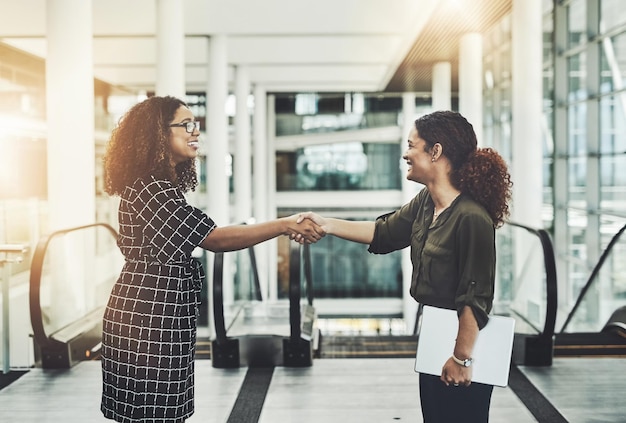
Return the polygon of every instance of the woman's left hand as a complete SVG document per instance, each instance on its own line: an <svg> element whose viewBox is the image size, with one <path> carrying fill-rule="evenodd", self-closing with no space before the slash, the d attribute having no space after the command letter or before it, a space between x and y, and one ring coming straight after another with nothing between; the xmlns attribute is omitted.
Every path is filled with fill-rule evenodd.
<svg viewBox="0 0 626 423"><path fill-rule="evenodd" d="M472 367L465 367L458 364L450 357L444 365L442 369L442 373L440 379L448 386L468 386L471 384L472 372Z"/></svg>

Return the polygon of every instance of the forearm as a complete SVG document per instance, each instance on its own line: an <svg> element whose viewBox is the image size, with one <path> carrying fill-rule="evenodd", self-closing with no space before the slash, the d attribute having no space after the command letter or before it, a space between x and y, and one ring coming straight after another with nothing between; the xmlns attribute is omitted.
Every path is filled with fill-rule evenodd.
<svg viewBox="0 0 626 423"><path fill-rule="evenodd" d="M459 327L454 352L455 357L462 359L471 358L475 341L478 335L479 329L471 307L465 306L459 319Z"/></svg>
<svg viewBox="0 0 626 423"><path fill-rule="evenodd" d="M215 228L204 240L201 244L202 248L215 252L223 252L244 249L257 244L287 233L287 226L282 218L271 221L249 225L234 225Z"/></svg>
<svg viewBox="0 0 626 423"><path fill-rule="evenodd" d="M324 228L328 234L344 239L365 244L370 244L373 239L375 228L375 223L372 221L353 221L331 218L326 218L326 224Z"/></svg>

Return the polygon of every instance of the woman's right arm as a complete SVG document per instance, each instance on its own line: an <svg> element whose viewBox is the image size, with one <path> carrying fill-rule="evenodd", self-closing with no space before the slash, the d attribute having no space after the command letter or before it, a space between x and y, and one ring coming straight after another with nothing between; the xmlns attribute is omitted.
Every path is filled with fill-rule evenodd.
<svg viewBox="0 0 626 423"><path fill-rule="evenodd" d="M373 240L375 229L375 222L371 221L352 221L334 218L326 218L312 212L299 213L298 223L308 218L321 227L327 235L331 235L351 241L366 244L370 244Z"/></svg>

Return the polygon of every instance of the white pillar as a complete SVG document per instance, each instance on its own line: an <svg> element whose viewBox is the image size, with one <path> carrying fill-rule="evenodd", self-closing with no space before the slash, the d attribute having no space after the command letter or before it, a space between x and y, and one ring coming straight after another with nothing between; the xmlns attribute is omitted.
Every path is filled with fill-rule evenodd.
<svg viewBox="0 0 626 423"><path fill-rule="evenodd" d="M537 228L543 227L541 218L542 202L542 178L543 160L541 123L543 119L542 108L542 11L541 0L513 0L512 19L512 153L511 173L514 184L513 190L512 220ZM533 250L537 248L537 242L532 242L526 237L516 237L514 246L516 267L515 274L525 274L525 280L541 280L544 273L543 264ZM539 300L544 292L540 284L525 284L523 294L541 308L538 312L540 316L545 314L544 302ZM519 293L519 282L512 288Z"/></svg>
<svg viewBox="0 0 626 423"><path fill-rule="evenodd" d="M478 33L470 33L462 36L460 41L459 52L459 70L458 74L459 84L459 112L472 124L477 137L479 146L483 146L483 101L482 90L483 86L482 77L482 64L483 58L482 35Z"/></svg>
<svg viewBox="0 0 626 423"><path fill-rule="evenodd" d="M263 222L268 220L268 191L269 181L268 176L267 131L267 97L265 88L256 84L254 91L253 145L253 213L256 221ZM268 298L269 274L269 268L268 264L269 252L267 243L260 243L255 248L257 259L259 277L263 298Z"/></svg>
<svg viewBox="0 0 626 423"><path fill-rule="evenodd" d="M209 79L207 93L207 139L210 146L207 152L207 212L220 227L230 224L229 211L229 180L226 165L229 152L228 143L228 120L225 110L225 106L228 94L228 82L226 36L222 35L215 35L210 38L209 69Z"/></svg>
<svg viewBox="0 0 626 423"><path fill-rule="evenodd" d="M186 93L185 84L185 36L184 27L183 2L179 0L156 0L156 7L157 20L156 33L157 54L156 61L156 95L162 96L169 95L184 99Z"/></svg>
<svg viewBox="0 0 626 423"><path fill-rule="evenodd" d="M275 96L270 94L267 98L266 120L267 130L267 178L268 182L267 187L267 198L268 220L272 220L277 218L276 194L276 154L275 141L276 135ZM268 260L268 290L270 299L278 299L278 279L277 275L278 269L277 265L278 249L278 244L276 238L267 242Z"/></svg>
<svg viewBox="0 0 626 423"><path fill-rule="evenodd" d="M410 249L406 248L402 250L402 276L403 313L406 329L410 332L414 327L418 304L409 294L412 272L412 264L410 256ZM407 146L408 134L414 126L414 122L417 117L415 109L415 93L403 93L402 98L403 114L403 127L401 141L401 154L406 150ZM414 181L408 181L406 178L407 167L405 162L400 158L400 162L402 182L403 204L409 201L415 196L422 186Z"/></svg>
<svg viewBox="0 0 626 423"><path fill-rule="evenodd" d="M535 227L542 227L541 211L542 207L543 174L543 160L541 123L543 119L542 108L542 21L541 0L515 0L513 4L512 29L512 158L511 171L514 184L513 197L513 220Z"/></svg>
<svg viewBox="0 0 626 423"><path fill-rule="evenodd" d="M50 224L50 231L93 223L95 219L95 162L94 97L92 2L83 0L49 0L46 4L47 49L46 66L46 93L48 136L48 201Z"/></svg>
<svg viewBox="0 0 626 423"><path fill-rule="evenodd" d="M235 217L236 224L247 220L251 217L252 209L252 195L251 186L252 182L250 116L248 110L248 97L251 89L249 77L249 72L246 66L238 66L236 69L235 95L236 101L235 134L234 175Z"/></svg>
<svg viewBox="0 0 626 423"><path fill-rule="evenodd" d="M230 224L230 212L229 179L227 169L228 141L228 120L225 110L225 106L228 94L228 79L226 35L215 35L210 38L209 47L209 78L207 90L207 125L206 132L209 147L206 152L207 198L206 211L218 226L226 226ZM230 255L224 254L224 261L223 285L224 301L227 305L232 301L234 294ZM213 285L213 256L209 253L207 277L209 281L209 292L212 293ZM215 328L211 327L212 335ZM212 313L212 306L208 307Z"/></svg>
<svg viewBox="0 0 626 423"><path fill-rule="evenodd" d="M448 62L439 62L433 66L432 89L432 107L433 111L442 110L451 110L451 64Z"/></svg>

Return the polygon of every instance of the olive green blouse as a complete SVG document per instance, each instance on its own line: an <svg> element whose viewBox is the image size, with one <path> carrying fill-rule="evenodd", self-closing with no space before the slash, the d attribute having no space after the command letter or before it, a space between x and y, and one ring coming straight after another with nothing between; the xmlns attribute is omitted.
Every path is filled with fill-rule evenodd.
<svg viewBox="0 0 626 423"><path fill-rule="evenodd" d="M434 204L427 189L425 188L409 202L396 211L379 217L376 221L374 237L367 251L377 254L384 254L410 246L413 268L410 292L413 297L422 304L461 311L466 305L471 307L480 329L486 325L493 301L494 291L496 254L495 249L495 228L492 220L484 208L467 195L461 194L433 221Z"/></svg>

